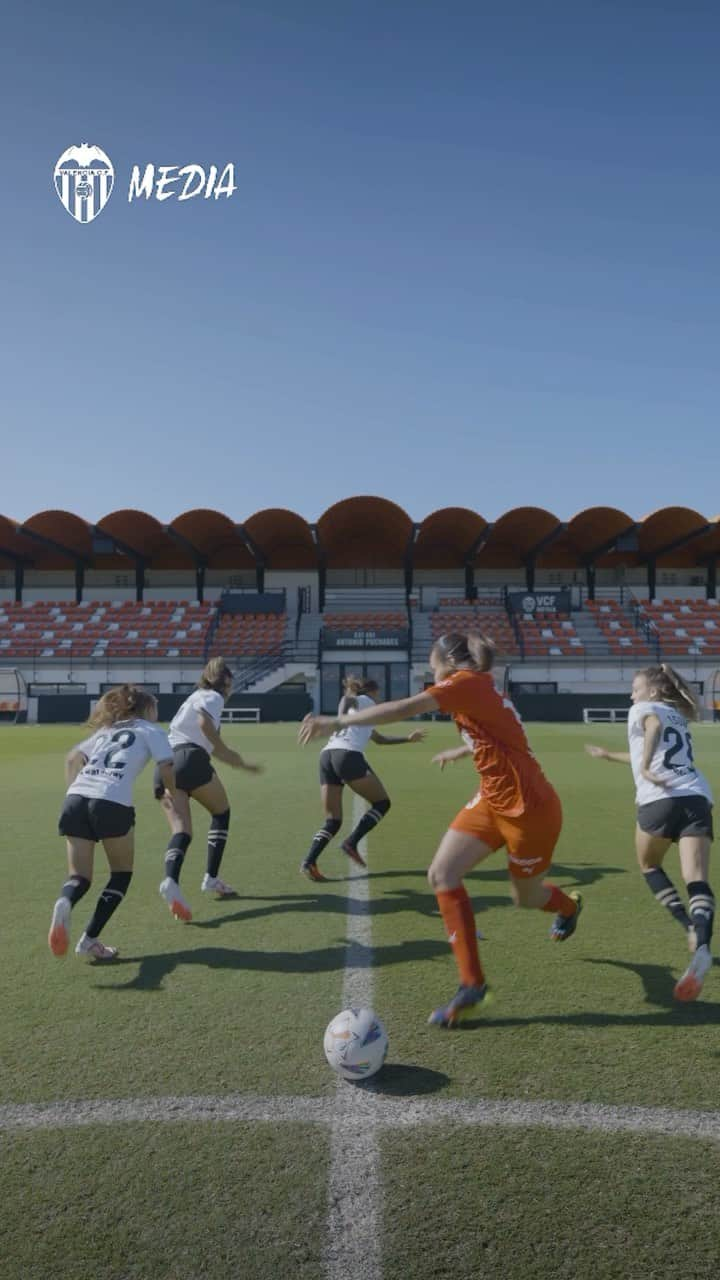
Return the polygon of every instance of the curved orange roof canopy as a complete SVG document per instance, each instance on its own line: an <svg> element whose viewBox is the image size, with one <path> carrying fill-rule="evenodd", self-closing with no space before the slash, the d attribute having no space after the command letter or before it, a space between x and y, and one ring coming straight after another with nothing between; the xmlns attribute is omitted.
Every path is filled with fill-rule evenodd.
<svg viewBox="0 0 720 1280"><path fill-rule="evenodd" d="M543 546L548 546L552 538L561 532L562 526L557 516L541 508L531 507L520 507L508 511L489 527L486 540L477 552L474 562L477 568L516 568L525 564L531 555L539 553Z"/></svg>
<svg viewBox="0 0 720 1280"><path fill-rule="evenodd" d="M96 527L99 532L117 540L119 544L149 562L152 568L176 569L181 570L194 568L194 561L190 552L171 538L161 523L148 513L132 509L123 509L109 514L99 520Z"/></svg>
<svg viewBox="0 0 720 1280"><path fill-rule="evenodd" d="M345 499L331 507L318 520L318 538L327 568L403 568L413 531L413 522L403 509L386 499L367 496Z"/></svg>
<svg viewBox="0 0 720 1280"><path fill-rule="evenodd" d="M79 558L87 564L92 563L92 528L88 523L72 513L62 510L48 510L34 515L22 524L20 532L26 532L37 549L34 556L35 564L44 568L63 569L75 566Z"/></svg>
<svg viewBox="0 0 720 1280"><path fill-rule="evenodd" d="M235 523L225 514L209 509L195 509L177 516L168 527L186 540L195 551L206 559L209 569L254 569L256 565L255 557L244 540Z"/></svg>
<svg viewBox="0 0 720 1280"><path fill-rule="evenodd" d="M639 527L639 546L641 559L656 558L659 564L678 566L695 563L696 549L693 545L699 536L709 532L706 518L692 509L677 506L660 509L641 520Z"/></svg>
<svg viewBox="0 0 720 1280"><path fill-rule="evenodd" d="M19 560L29 564L37 559L41 549L38 543L17 532L17 522L0 514L0 561L4 567L13 567Z"/></svg>
<svg viewBox="0 0 720 1280"><path fill-rule="evenodd" d="M318 565L318 553L310 524L296 513L285 509L274 508L259 511L244 522L244 528L263 556L266 568L285 570L316 570Z"/></svg>
<svg viewBox="0 0 720 1280"><path fill-rule="evenodd" d="M466 508L452 507L436 510L427 516L421 524L413 547L413 564L415 569L450 569L463 567L487 528L489 523L479 514Z"/></svg>

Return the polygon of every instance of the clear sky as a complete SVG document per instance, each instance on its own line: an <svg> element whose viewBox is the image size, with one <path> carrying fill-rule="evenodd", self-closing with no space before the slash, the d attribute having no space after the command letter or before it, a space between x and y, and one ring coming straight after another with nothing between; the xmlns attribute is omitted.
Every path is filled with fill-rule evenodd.
<svg viewBox="0 0 720 1280"><path fill-rule="evenodd" d="M466 505L492 519L514 505L541 504L564 518L595 502L619 506L635 517L672 502L718 514L720 469L720 5L711 0L158 0L9 1L3 8L1 173L0 370L3 434L0 511L17 519L54 506L94 519L119 507L144 507L164 521L193 506L215 506L239 520L266 506L288 506L312 520L336 500L359 492L386 495L419 519L440 505ZM235 164L238 189L231 199L127 203L130 169L148 164ZM115 190L100 217L83 227L65 212L53 188L53 168L62 151L83 141L103 148L115 166Z"/></svg>

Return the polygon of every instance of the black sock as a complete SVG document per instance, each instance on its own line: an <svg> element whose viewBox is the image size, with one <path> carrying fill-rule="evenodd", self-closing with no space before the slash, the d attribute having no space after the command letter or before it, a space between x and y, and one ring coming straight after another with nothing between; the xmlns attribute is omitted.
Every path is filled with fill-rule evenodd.
<svg viewBox="0 0 720 1280"><path fill-rule="evenodd" d="M317 832L313 840L309 851L304 860L305 864L314 864L321 853L339 831L342 825L342 820L331 817L327 817L321 830Z"/></svg>
<svg viewBox="0 0 720 1280"><path fill-rule="evenodd" d="M207 874L212 877L217 877L222 860L228 836L230 809L226 811L212 816L207 843Z"/></svg>
<svg viewBox="0 0 720 1280"><path fill-rule="evenodd" d="M112 872L109 881L99 898L93 915L85 930L86 935L91 938L96 938L122 901L132 878L132 871Z"/></svg>
<svg viewBox="0 0 720 1280"><path fill-rule="evenodd" d="M348 838L347 842L355 849L360 841L380 822L390 809L391 803L389 799L374 802L372 807L366 812Z"/></svg>
<svg viewBox="0 0 720 1280"><path fill-rule="evenodd" d="M73 874L69 876L63 885L59 896L68 900L72 907L86 894L90 887L90 880L82 876Z"/></svg>
<svg viewBox="0 0 720 1280"><path fill-rule="evenodd" d="M715 901L711 887L706 881L689 882L687 886L688 891L691 921L696 933L698 947L704 945L709 945L712 935L714 916Z"/></svg>
<svg viewBox="0 0 720 1280"><path fill-rule="evenodd" d="M660 904L664 906L685 930L691 928L691 920L677 890L672 882L661 868L654 868L643 873L646 883Z"/></svg>
<svg viewBox="0 0 720 1280"><path fill-rule="evenodd" d="M166 876L172 879L175 883L179 883L179 876L187 850L191 842L191 836L186 833L179 833L172 836L165 854L164 863Z"/></svg>

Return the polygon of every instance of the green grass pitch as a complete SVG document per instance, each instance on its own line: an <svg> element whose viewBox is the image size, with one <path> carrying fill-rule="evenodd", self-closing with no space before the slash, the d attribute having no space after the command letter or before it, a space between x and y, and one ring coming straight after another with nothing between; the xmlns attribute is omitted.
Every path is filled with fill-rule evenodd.
<svg viewBox="0 0 720 1280"><path fill-rule="evenodd" d="M341 1006L347 911L345 860L336 843L322 857L329 884L312 885L297 871L318 824L317 747L298 748L292 724L226 728L228 739L267 768L260 778L224 771L232 806L231 834L222 873L240 891L237 901L215 902L200 894L207 822L200 810L182 881L196 914L190 926L174 923L157 892L167 835L147 770L137 785L136 872L130 893L103 935L122 950L118 964L105 967L50 956L46 940L50 910L65 873L64 843L56 836L64 753L83 733L73 726L9 728L0 733L4 801L0 852L3 904L0 986L0 1104L241 1093L322 1097L332 1106L336 1083L322 1056L322 1030ZM720 976L713 970L696 1005L676 1005L671 990L688 957L682 931L651 898L634 863L630 769L587 758L581 747L588 740L623 748L623 727L529 725L530 741L563 800L565 823L551 878L584 894L585 910L576 936L564 946L548 941L549 916L511 908L502 852L469 877L493 1001L472 1026L447 1034L425 1025L428 1011L455 990L455 968L424 872L447 822L474 791L473 768L464 761L441 773L429 763L433 752L457 742L451 724L435 724L422 745L369 751L393 799L392 811L370 839L374 1004L390 1034L390 1057L376 1089L396 1098L556 1100L715 1110L720 1059ZM103 1280L321 1279L329 1161L329 1133L316 1127L206 1122L0 1133L0 1272L5 1280L73 1280L86 1271ZM569 1277L708 1277L717 1274L720 1146L677 1138L436 1126L381 1133L384 1280L438 1276ZM695 733L696 759L717 790L720 786L720 726L700 726ZM107 874L100 851L93 888L74 913L74 937L78 937ZM665 867L680 885L677 853L671 851Z"/></svg>

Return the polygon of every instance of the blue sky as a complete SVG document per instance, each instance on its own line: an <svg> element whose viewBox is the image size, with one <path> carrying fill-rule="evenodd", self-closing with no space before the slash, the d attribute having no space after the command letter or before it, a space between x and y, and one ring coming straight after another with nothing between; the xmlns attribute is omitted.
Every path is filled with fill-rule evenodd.
<svg viewBox="0 0 720 1280"><path fill-rule="evenodd" d="M544 505L565 519L587 504L608 503L640 516L663 504L689 504L710 517L720 512L720 343L719 234L720 12L716 4L657 0L504 0L302 0L29 4L5 7L0 89L4 104L0 364L5 451L0 483L0 511L19 519L48 507L65 507L93 520L118 507L138 506L165 520L192 506L212 506L240 519L265 506L289 506L310 519L350 493L378 493L399 502L418 520L440 505L468 505L491 519L516 504ZM113 162L117 183L105 211L85 227L64 211L51 185L54 163L67 147L84 141L102 146ZM238 190L231 199L127 203L131 166L235 163Z"/></svg>

